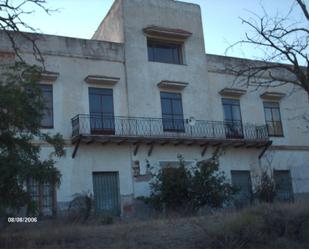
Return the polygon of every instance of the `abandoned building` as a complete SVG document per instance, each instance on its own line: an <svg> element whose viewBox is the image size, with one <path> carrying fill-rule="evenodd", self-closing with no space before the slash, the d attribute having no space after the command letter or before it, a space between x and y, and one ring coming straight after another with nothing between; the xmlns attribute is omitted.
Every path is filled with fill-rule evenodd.
<svg viewBox="0 0 309 249"><path fill-rule="evenodd" d="M278 198L289 200L304 197L309 191L309 135L306 121L300 118L309 106L305 91L292 91L288 84L281 87L255 90L233 84L235 76L224 69L226 64L241 63L244 59L206 54L200 7L195 4L170 0L116 0L90 40L35 34L39 48L44 56L47 72L42 75L41 84L48 110L42 123L44 131L52 133L61 133L65 139L66 156L58 160L57 165L62 174L61 185L59 189L48 186L39 187L33 184L32 193L39 202L42 213L49 214L66 208L75 193L89 192L94 194L95 209L98 213L107 211L116 214L127 215L134 214L135 197L149 195L150 167L161 167L177 164L177 154L182 154L188 164L209 158L216 149L221 148L220 166L230 181L241 188L240 197L245 201L250 199L255 177L262 167L269 168L274 175L278 189ZM30 63L37 63L33 57L31 47L20 38L19 43L24 59ZM0 37L0 51L2 55L13 52L9 41L3 33ZM52 149L43 143L42 157L47 157Z"/></svg>

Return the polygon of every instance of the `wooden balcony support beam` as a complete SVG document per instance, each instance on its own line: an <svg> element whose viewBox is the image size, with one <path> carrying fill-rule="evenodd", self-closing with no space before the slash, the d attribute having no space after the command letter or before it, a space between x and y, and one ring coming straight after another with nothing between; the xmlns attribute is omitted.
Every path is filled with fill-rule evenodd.
<svg viewBox="0 0 309 249"><path fill-rule="evenodd" d="M148 156L149 158L152 154L154 147L154 143L150 144L150 146L148 152Z"/></svg>
<svg viewBox="0 0 309 249"><path fill-rule="evenodd" d="M140 143L137 143L135 146L134 153L133 153L135 157L137 155L140 145Z"/></svg>
<svg viewBox="0 0 309 249"><path fill-rule="evenodd" d="M252 143L250 144L249 144L245 147L248 148L257 148L259 144L260 143Z"/></svg>
<svg viewBox="0 0 309 249"><path fill-rule="evenodd" d="M209 144L207 143L203 145L205 146L204 147L201 153L201 156L204 157L207 151L208 147Z"/></svg>
<svg viewBox="0 0 309 249"><path fill-rule="evenodd" d="M177 140L179 141L175 141L174 140L173 145L176 146L183 144L185 142L182 140Z"/></svg>
<svg viewBox="0 0 309 249"><path fill-rule="evenodd" d="M188 146L192 146L194 143L194 141L188 141L186 142L185 140L184 144Z"/></svg>
<svg viewBox="0 0 309 249"><path fill-rule="evenodd" d="M78 138L80 139L76 142L73 153L72 154L72 158L74 159L76 155L78 149L81 141L81 138Z"/></svg>
<svg viewBox="0 0 309 249"><path fill-rule="evenodd" d="M238 143L234 145L234 148L238 148L243 147L247 144L244 142L240 142L242 143Z"/></svg>
<svg viewBox="0 0 309 249"><path fill-rule="evenodd" d="M269 141L265 146L261 153L260 153L259 158L260 160L271 145L272 145L272 141Z"/></svg>
<svg viewBox="0 0 309 249"><path fill-rule="evenodd" d="M116 145L120 145L128 141L126 140L128 139L122 139L114 141L118 144Z"/></svg>
<svg viewBox="0 0 309 249"><path fill-rule="evenodd" d="M95 139L91 138L85 141L87 145L91 144L95 141L93 140Z"/></svg>
<svg viewBox="0 0 309 249"><path fill-rule="evenodd" d="M163 146L169 143L169 141L167 140L162 140L158 143L162 146Z"/></svg>

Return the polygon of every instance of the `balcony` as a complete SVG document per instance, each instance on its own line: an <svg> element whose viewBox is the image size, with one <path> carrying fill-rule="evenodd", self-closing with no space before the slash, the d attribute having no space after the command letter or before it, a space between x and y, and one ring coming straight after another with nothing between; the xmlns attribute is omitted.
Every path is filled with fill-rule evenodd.
<svg viewBox="0 0 309 249"><path fill-rule="evenodd" d="M72 144L78 144L83 141L87 144L98 142L105 144L110 142L119 144L126 143L130 143L138 146L142 143L150 145L157 144L163 145L168 144L181 145L179 144L189 145L198 144L207 148L208 145L217 146L221 145L239 147L254 148L262 148L270 144L266 125L257 125L243 124L240 122L206 121L202 120L194 120L194 122L188 122L188 120L178 119L145 118L95 115L87 115L82 114L75 116L72 120Z"/></svg>

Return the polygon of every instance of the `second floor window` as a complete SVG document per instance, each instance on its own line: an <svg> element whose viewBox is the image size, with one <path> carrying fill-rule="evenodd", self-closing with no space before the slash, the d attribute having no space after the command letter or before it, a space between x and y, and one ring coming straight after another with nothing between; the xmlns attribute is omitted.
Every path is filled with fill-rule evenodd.
<svg viewBox="0 0 309 249"><path fill-rule="evenodd" d="M113 89L95 88L89 88L89 100L90 114L90 118L91 134L114 134L115 130L114 112L113 101Z"/></svg>
<svg viewBox="0 0 309 249"><path fill-rule="evenodd" d="M177 132L184 132L185 130L184 125L184 121L182 103L181 94L179 93L173 93L161 92L161 103L162 109L163 127L164 131Z"/></svg>
<svg viewBox="0 0 309 249"><path fill-rule="evenodd" d="M148 53L148 57L149 61L168 63L179 64L183 64L182 48L182 44L163 41L148 39L147 41Z"/></svg>
<svg viewBox="0 0 309 249"><path fill-rule="evenodd" d="M224 113L224 124L227 138L243 138L242 120L241 116L240 103L238 99L227 99L223 98L222 101Z"/></svg>
<svg viewBox="0 0 309 249"><path fill-rule="evenodd" d="M265 118L266 123L269 136L283 136L283 131L281 119L279 103L275 102L264 102L264 106Z"/></svg>
<svg viewBox="0 0 309 249"><path fill-rule="evenodd" d="M42 128L53 128L53 92L52 85L40 84L41 92L42 90L42 95L45 107L44 109L43 116L41 123Z"/></svg>

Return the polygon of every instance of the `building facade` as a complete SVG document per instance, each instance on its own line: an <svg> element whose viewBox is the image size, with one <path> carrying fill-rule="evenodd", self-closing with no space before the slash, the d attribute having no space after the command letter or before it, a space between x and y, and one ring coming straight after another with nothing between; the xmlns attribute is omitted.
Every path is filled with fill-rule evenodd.
<svg viewBox="0 0 309 249"><path fill-rule="evenodd" d="M280 199L297 199L309 193L309 142L308 123L300 117L309 109L308 98L305 92L286 85L275 89L253 89L234 85L234 76L225 70L226 64L241 63L242 59L206 54L200 9L198 5L170 0L116 0L109 12L97 29L92 39L88 40L46 35L37 35L37 43L45 60L46 72L42 76L42 88L48 107L42 126L45 132L62 134L66 141L66 156L58 160L56 165L62 174L61 185L55 194L49 186L42 186L38 192L33 185L34 195L41 199L43 212L51 212L51 206L65 209L75 193L94 193L95 208L98 213L107 211L115 214L130 215L136 211L134 205L136 197L149 195L150 167L162 167L177 163L177 155L181 154L189 164L209 158L216 149L222 151L220 158L220 168L226 172L228 179L241 188L240 200L245 202L250 200L256 176L265 168L275 175ZM22 37L17 37L24 59L30 63L37 63L32 56L31 47ZM3 58L13 49L5 34L0 35L0 51ZM42 157L47 157L53 149L42 143Z"/></svg>

